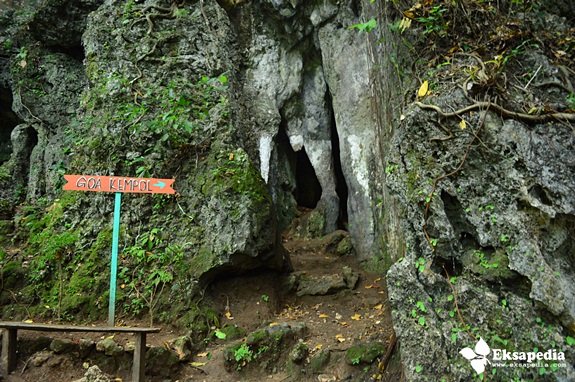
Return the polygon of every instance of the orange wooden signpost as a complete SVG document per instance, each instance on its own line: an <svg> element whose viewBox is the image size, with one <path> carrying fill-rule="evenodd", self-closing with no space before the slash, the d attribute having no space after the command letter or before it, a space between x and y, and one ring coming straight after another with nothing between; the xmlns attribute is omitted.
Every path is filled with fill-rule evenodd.
<svg viewBox="0 0 575 382"><path fill-rule="evenodd" d="M92 175L63 175L67 183L63 186L63 190L76 191L109 192L115 192L115 200L112 247L109 308L108 325L114 327L117 269L121 200L121 193L175 194L175 190L171 186L175 180L173 179L138 178Z"/></svg>
<svg viewBox="0 0 575 382"><path fill-rule="evenodd" d="M135 178L125 177L106 176L94 175L64 175L65 180L69 183L64 185L63 190L89 191L102 192L145 193L175 194L175 190L171 188L174 179Z"/></svg>

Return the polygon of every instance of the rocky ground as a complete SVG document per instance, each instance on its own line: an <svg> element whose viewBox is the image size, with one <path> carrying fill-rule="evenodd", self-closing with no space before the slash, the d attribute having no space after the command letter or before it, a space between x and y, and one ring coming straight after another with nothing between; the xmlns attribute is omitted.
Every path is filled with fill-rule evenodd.
<svg viewBox="0 0 575 382"><path fill-rule="evenodd" d="M348 233L342 230L320 238L301 239L297 227L284 234L284 246L290 255L294 270L287 278L271 273L257 273L216 281L207 288L205 297L214 302L221 315L220 328L215 328L211 341L199 344L182 341L186 336L165 326L160 334L148 335L148 349L147 381L282 381L286 380L337 381L400 380L401 373L392 326L384 278L361 268L350 251ZM105 346L102 341L108 336L93 334L20 332L18 368L4 381L78 381L105 381L107 376L113 381L130 380L131 355L129 350L133 337L118 334ZM97 343L100 351L94 350L83 353L79 345L60 350L52 339L56 336L68 343ZM149 325L145 317L142 322L121 322L125 325ZM104 355L114 353L114 343L126 349L114 355ZM92 365L104 371L101 375Z"/></svg>

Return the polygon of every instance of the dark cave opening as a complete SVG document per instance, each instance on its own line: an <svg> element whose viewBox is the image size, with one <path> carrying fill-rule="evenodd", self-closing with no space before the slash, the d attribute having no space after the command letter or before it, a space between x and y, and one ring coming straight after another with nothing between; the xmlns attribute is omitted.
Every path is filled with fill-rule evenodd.
<svg viewBox="0 0 575 382"><path fill-rule="evenodd" d="M322 189L314 169L304 148L303 148L296 153L295 175L296 187L294 191L294 197L298 205L309 208L315 208L321 197Z"/></svg>
<svg viewBox="0 0 575 382"><path fill-rule="evenodd" d="M348 188L342 168L339 138L332 106L331 98L328 93L327 101L331 111L331 123L330 127L331 131L330 137L331 141L333 159L336 184L336 190L339 200L339 215L337 221L338 228L347 230L347 225L348 217L347 210Z"/></svg>
<svg viewBox="0 0 575 382"><path fill-rule="evenodd" d="M21 122L17 115L11 109L13 99L10 88L0 87L0 103L2 106L0 109L0 165L9 160L12 154L12 149L11 134L14 128Z"/></svg>

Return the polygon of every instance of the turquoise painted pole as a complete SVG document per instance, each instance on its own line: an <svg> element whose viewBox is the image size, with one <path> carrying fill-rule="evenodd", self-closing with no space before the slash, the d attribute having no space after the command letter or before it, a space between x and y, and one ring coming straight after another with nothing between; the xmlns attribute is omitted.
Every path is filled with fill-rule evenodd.
<svg viewBox="0 0 575 382"><path fill-rule="evenodd" d="M109 306L108 325L112 327L115 326L115 308L117 276L119 236L120 224L121 196L121 192L115 192L115 199L114 216L113 225L112 249L111 266L110 287Z"/></svg>

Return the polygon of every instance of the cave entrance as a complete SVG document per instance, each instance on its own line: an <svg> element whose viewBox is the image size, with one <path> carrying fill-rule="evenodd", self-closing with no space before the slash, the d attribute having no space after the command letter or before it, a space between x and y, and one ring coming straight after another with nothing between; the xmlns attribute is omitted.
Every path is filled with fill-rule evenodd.
<svg viewBox="0 0 575 382"><path fill-rule="evenodd" d="M20 122L20 120L16 114L12 111L11 107L13 99L11 90L8 88L0 87L0 105L3 105L0 109L0 165L1 165L10 159L13 149L12 150L11 134L13 130Z"/></svg>
<svg viewBox="0 0 575 382"><path fill-rule="evenodd" d="M294 191L294 197L296 200L298 206L314 209L321 198L322 188L307 154L304 147L296 153L296 164L295 173L296 187Z"/></svg>
<svg viewBox="0 0 575 382"><path fill-rule="evenodd" d="M298 206L315 209L322 195L322 188L314 169L304 148L295 153L295 175L296 187L293 193L295 199ZM332 115L331 127L331 145L333 160L336 189L336 192L339 199L339 213L336 226L340 229L346 229L347 225L347 207L348 189L343 172L341 163L340 152L339 138L334 120Z"/></svg>

